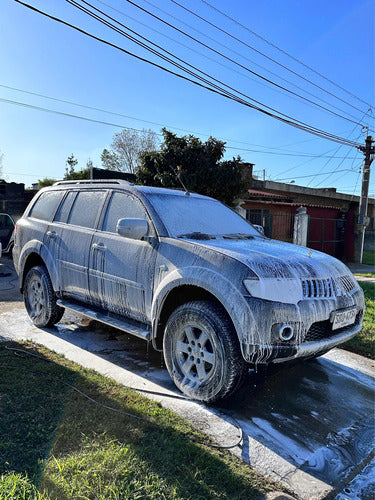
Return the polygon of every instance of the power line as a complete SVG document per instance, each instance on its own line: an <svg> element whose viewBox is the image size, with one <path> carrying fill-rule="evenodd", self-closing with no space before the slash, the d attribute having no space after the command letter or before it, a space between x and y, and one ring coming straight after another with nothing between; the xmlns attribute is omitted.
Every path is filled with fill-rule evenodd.
<svg viewBox="0 0 375 500"><path fill-rule="evenodd" d="M124 0L127 2L175 30L211 51L243 69L248 72L266 82L282 90L330 113L336 116L355 124L360 125L360 123L355 121L325 107L277 83L254 71L217 50L175 26L153 13L142 7L132 0ZM96 10L99 10L84 0L80 0L85 4L90 6ZM72 0L65 0L69 3L73 3ZM121 24L117 20L116 23ZM73 0L74 4L77 3ZM174 0L170 0L175 3ZM108 15L104 13L108 18Z"/></svg>
<svg viewBox="0 0 375 500"><path fill-rule="evenodd" d="M322 102L356 120L357 118L343 109L312 93L263 66L244 55L236 51L217 40L199 30L182 20L168 12L162 9L148 0L142 0L146 3L171 18L177 21L224 48L228 51L242 58L277 78L296 88ZM234 69L200 52L185 44L146 24L101 0L95 0L100 4L105 6L123 16L124 16L171 41L223 67L261 85L264 85L264 83L253 78L248 75ZM282 90L275 88L270 88L276 92L283 93ZM298 97L289 96L290 98L298 100Z"/></svg>
<svg viewBox="0 0 375 500"><path fill-rule="evenodd" d="M281 113L277 115L237 97L230 96L224 89L220 90L216 89L180 74L173 71L145 58L135 54L115 44L89 33L84 30L61 19L40 10L35 7L25 3L20 0L13 0L16 2L31 10L73 29L85 35L131 56L143 62L146 62L168 73L190 82L200 87L249 107L257 110L268 116L272 117L282 122L323 138L336 142L345 144L356 147L361 147L360 143L356 143L306 124L298 120L284 118Z"/></svg>
<svg viewBox="0 0 375 500"><path fill-rule="evenodd" d="M0 97L0 102L11 104L53 114L82 120L103 125L125 129L137 132L142 132L142 130L120 124L95 119L61 111L55 110L18 101L10 100ZM298 153L294 154L290 153L281 153L251 149L241 148L226 146L225 149L232 149L242 151L264 154L269 154L287 156L295 156L314 157L314 155L307 155ZM52 99L80 106L82 105L63 100L51 98ZM162 134L155 132L156 136L163 137ZM86 106L81 107L92 109L99 109ZM317 157L323 157L325 156L318 155ZM34 95L43 96L40 94L36 94ZM344 159L353 159L351 157ZM340 159L344 157L336 157Z"/></svg>
<svg viewBox="0 0 375 500"><path fill-rule="evenodd" d="M203 78L172 60L168 57L159 53L158 51L147 46L145 43L135 39L132 35L127 34L120 29L83 6L78 4L75 0L66 0L66 1L89 15L108 27L119 33L159 57L189 74L194 76L203 82L214 87L215 89L220 91L222 96L223 91L230 98L247 106L249 103L236 95ZM159 48L173 57L179 60L190 67L198 71L211 79L258 104L265 107L271 111L275 112L289 120L294 121L303 126L307 126L311 129L315 128L304 123L262 103L235 89L227 85L221 81L202 71L183 60L149 40L138 34L136 34L153 45ZM80 1L90 6L110 19L134 33L135 32L107 14L93 6L84 0ZM151 15L169 26L177 29L165 21L139 6L130 0L125 0L128 2ZM355 123L362 126L362 124L355 122Z"/></svg>
<svg viewBox="0 0 375 500"><path fill-rule="evenodd" d="M303 66L319 76L338 88L345 92L352 97L356 99L372 109L373 106L351 92L347 90L327 77L287 52L252 30L211 4L205 0L200 1L205 4L209 7L214 10L252 34L271 46L285 55L286 55ZM339 99L338 97L322 88L317 86L326 92ZM300 75L295 73L299 77L309 81ZM170 0L176 4L178 3L174 0ZM293 71L285 67L289 71ZM348 103L347 103L350 106L355 107ZM311 82L309 82L316 86L316 85ZM276 63L280 65L282 64Z"/></svg>
<svg viewBox="0 0 375 500"><path fill-rule="evenodd" d="M301 176L294 176L291 178L296 179L307 178L320 176L330 174L342 172L352 172L353 174L353 170L347 169L343 169L339 170L336 170L332 172L327 172L318 174L314 174ZM288 178L278 179L278 181L288 180L291 179L290 177ZM314 190L316 188L315 186Z"/></svg>

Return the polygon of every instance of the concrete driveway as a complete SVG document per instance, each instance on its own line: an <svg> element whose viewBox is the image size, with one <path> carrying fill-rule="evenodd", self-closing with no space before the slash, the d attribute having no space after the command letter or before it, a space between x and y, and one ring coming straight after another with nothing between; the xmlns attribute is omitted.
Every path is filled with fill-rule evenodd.
<svg viewBox="0 0 375 500"><path fill-rule="evenodd" d="M175 389L164 366L161 354L148 349L145 342L78 316L65 315L58 327L50 329L38 329L30 323L13 280L15 276L10 261L3 261L0 267L0 339L29 340L42 344L89 368L93 368L123 384L137 389L183 416L224 446L236 445L230 450L262 474L287 485L300 499L325 498L372 499L375 493L374 426L374 363L368 359L337 349L318 359L271 368L266 373L250 371L244 386L238 394L220 407L210 407L187 400ZM242 442L236 446L242 433Z"/></svg>

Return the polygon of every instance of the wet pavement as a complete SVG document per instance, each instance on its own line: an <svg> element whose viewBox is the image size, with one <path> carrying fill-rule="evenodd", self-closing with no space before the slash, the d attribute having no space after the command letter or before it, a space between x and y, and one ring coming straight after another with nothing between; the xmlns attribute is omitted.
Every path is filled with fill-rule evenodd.
<svg viewBox="0 0 375 500"><path fill-rule="evenodd" d="M32 325L23 308L18 292L9 285L13 275L2 276L0 267L0 339L28 339L45 345L88 367L94 368L126 385L138 388L191 421L223 445L237 442L239 434L238 425L242 428L243 442L231 450L261 473L291 488L297 498L371 499L375 497L375 462L374 458L375 438L374 415L374 362L342 350L336 349L316 360L303 361L273 367L267 370L250 371L241 391L219 407L211 407L184 400L174 386L164 366L162 355L150 349L144 341L78 316L66 314L58 328L38 329ZM5 293L11 298L7 301L3 300Z"/></svg>

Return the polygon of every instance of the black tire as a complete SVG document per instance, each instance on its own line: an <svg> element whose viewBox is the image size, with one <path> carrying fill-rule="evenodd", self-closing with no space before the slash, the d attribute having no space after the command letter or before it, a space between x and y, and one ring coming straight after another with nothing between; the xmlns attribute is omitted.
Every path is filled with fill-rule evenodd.
<svg viewBox="0 0 375 500"><path fill-rule="evenodd" d="M50 277L45 266L39 265L30 269L27 274L24 283L24 288L23 293L25 306L29 316L35 325L41 327L48 327L57 323L62 317L65 309L60 307L56 304L56 296L54 292Z"/></svg>
<svg viewBox="0 0 375 500"><path fill-rule="evenodd" d="M172 313L167 322L163 342L164 357L168 371L175 384L181 391L192 399L210 403L227 397L235 392L239 387L247 370L247 365L242 356L237 336L231 322L226 313L218 304L210 301L193 301L181 305Z"/></svg>

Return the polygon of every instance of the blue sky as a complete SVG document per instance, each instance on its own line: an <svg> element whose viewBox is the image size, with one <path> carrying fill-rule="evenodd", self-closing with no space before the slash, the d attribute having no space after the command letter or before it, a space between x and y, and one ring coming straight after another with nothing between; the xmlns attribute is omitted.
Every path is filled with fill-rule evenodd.
<svg viewBox="0 0 375 500"><path fill-rule="evenodd" d="M0 8L0 98L138 129L151 128L159 133L162 126L181 134L192 133L204 140L210 135L227 141L227 159L238 154L246 161L254 163L256 172L265 171L266 178L315 187L336 187L343 192L359 194L362 155L355 149L319 138L281 123L258 112L186 82L31 11L11 0L1 0ZM374 128L374 119L364 115L374 103L374 2L370 0L319 0L209 1L212 5L347 90L348 94L211 8L201 0L178 0L186 7L244 42L240 43L190 14L170 0L136 0L136 3L242 65L236 65L163 24L124 0L90 0L90 3L186 61L252 98L317 128L363 143L365 135L360 126L316 107L261 80L247 70L253 71L347 118ZM100 152L111 144L113 135L122 128L47 113L0 101L0 150L3 155L3 177L9 181L24 182L27 186L43 177L62 178L66 159L72 153L78 158L80 167L84 167L89 158L100 167ZM89 17L64 0L24 0L32 5L152 61L171 67L135 44ZM117 116L27 94L6 87L37 93L125 115ZM293 74L299 74L330 93L325 92ZM261 55L258 50L289 69L285 69ZM374 196L374 181L369 189Z"/></svg>

